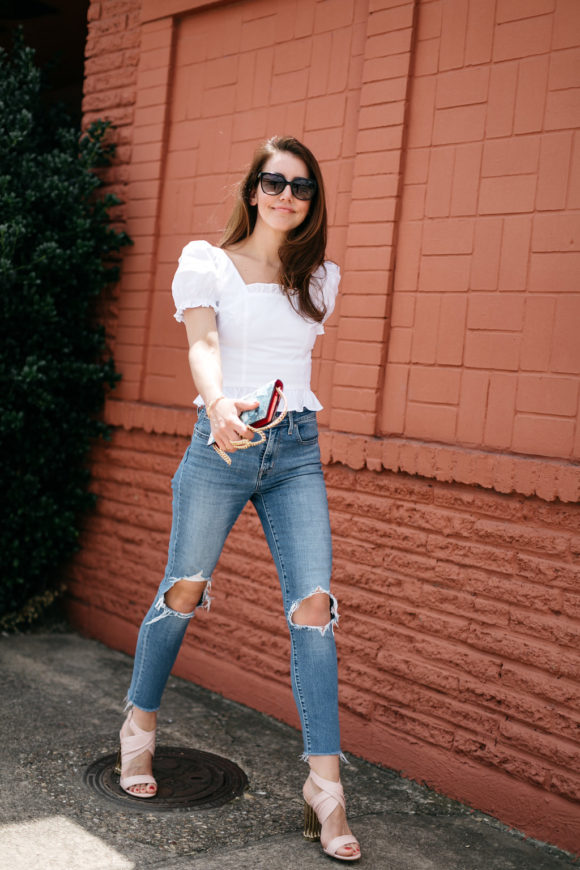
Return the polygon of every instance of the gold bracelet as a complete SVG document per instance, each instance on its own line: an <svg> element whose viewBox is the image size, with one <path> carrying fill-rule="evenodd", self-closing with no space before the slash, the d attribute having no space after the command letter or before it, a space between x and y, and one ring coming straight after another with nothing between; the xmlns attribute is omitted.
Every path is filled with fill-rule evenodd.
<svg viewBox="0 0 580 870"><path fill-rule="evenodd" d="M224 394L220 394L212 400L209 404L206 409L207 416L210 417L211 414L214 407L217 403L219 401L226 398Z"/></svg>

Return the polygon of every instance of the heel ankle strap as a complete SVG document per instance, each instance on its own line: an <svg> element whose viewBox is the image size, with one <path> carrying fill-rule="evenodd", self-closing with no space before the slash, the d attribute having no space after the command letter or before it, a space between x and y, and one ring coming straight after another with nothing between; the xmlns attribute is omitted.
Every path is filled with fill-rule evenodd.
<svg viewBox="0 0 580 870"><path fill-rule="evenodd" d="M336 798L339 802L344 804L344 793L342 785L340 781L333 781L325 779L312 770L310 770L310 777L314 783L317 786L328 794Z"/></svg>
<svg viewBox="0 0 580 870"><path fill-rule="evenodd" d="M138 727L131 716L126 720L125 724L136 733L123 735L123 729L121 729L120 738L122 759L125 764L145 751L149 751L153 757L155 752L156 734L156 730L147 731Z"/></svg>
<svg viewBox="0 0 580 870"><path fill-rule="evenodd" d="M320 776L311 770L310 777L313 783L321 789L319 793L313 796L310 803L317 815L322 825L339 803L345 811L345 805L344 792L341 783L328 780Z"/></svg>
<svg viewBox="0 0 580 870"><path fill-rule="evenodd" d="M136 734L141 736L155 734L156 729L150 730L150 731L143 729L135 723L134 714L134 708L132 708L129 713L125 721L125 724L130 726ZM129 736L135 736L134 734Z"/></svg>

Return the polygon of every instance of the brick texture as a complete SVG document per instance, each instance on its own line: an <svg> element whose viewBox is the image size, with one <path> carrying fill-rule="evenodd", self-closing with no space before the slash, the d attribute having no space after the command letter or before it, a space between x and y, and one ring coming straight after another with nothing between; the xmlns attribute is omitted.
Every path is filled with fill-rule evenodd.
<svg viewBox="0 0 580 870"><path fill-rule="evenodd" d="M580 346L563 312L577 318L580 265L575 160L580 101L579 48L575 41L577 10L553 1L483 0L476 4L455 0L425 0L419 3L416 51L411 96L392 306L394 312L403 293L414 314L403 329L390 330L381 424L383 434L569 460L578 460ZM415 374L400 386L394 403L391 367L411 362L430 367L429 378L439 388L418 394ZM572 377L567 401L546 402L546 383L561 389L559 375ZM452 395L444 386L455 377L461 386ZM561 21L570 19L571 32L565 39ZM525 394L527 410L513 397Z"/></svg>

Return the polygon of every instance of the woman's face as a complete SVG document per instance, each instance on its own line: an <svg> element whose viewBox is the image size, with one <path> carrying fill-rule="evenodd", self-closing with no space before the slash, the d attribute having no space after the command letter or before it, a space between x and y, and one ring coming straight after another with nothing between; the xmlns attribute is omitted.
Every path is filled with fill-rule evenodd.
<svg viewBox="0 0 580 870"><path fill-rule="evenodd" d="M294 197L290 185L286 186L280 194L274 195L264 194L259 183L250 200L250 204L258 206L257 222L262 221L275 231L287 233L301 224L307 216L311 203ZM309 178L310 174L304 161L290 152L284 151L276 151L275 155L270 156L263 166L261 171L281 174L289 181L299 178Z"/></svg>

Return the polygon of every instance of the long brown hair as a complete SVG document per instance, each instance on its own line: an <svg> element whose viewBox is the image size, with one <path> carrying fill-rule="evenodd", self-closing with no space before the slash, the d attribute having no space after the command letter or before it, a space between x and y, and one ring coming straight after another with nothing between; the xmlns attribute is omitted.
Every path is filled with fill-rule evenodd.
<svg viewBox="0 0 580 870"><path fill-rule="evenodd" d="M288 136L275 136L263 143L256 151L251 165L244 179L239 186L236 202L220 243L222 249L238 243L252 234L257 220L257 206L250 203L258 183L258 176L267 160L278 151L290 152L303 161L308 168L309 176L317 182L317 190L304 221L288 233L279 253L281 264L279 280L285 293L301 314L317 322L323 321L326 309L320 292L315 300L311 296L311 281L313 273L324 264L327 236L327 215L322 175L317 160L309 149L295 138Z"/></svg>

